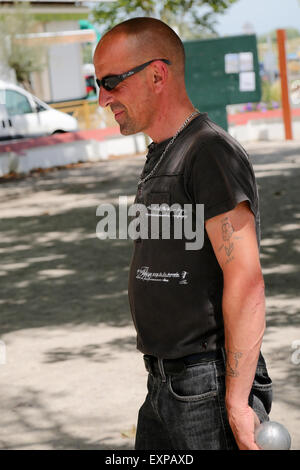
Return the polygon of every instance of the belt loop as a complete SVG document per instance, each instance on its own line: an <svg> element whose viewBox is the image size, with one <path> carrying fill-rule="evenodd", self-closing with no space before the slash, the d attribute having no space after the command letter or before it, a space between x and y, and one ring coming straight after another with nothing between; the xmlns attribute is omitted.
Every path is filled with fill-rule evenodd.
<svg viewBox="0 0 300 470"><path fill-rule="evenodd" d="M144 355L144 358L143 356L145 367L146 369L149 374L154 375L153 370L153 366L152 361L150 356Z"/></svg>
<svg viewBox="0 0 300 470"><path fill-rule="evenodd" d="M162 382L166 382L166 377L163 364L163 359L158 358L158 365L162 380Z"/></svg>

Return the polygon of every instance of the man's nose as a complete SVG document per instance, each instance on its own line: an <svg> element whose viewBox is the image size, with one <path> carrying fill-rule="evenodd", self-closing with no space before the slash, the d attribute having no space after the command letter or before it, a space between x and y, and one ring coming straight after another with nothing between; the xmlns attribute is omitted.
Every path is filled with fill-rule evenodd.
<svg viewBox="0 0 300 470"><path fill-rule="evenodd" d="M98 100L99 98L99 104L101 107L105 107L109 105L112 101L113 99L111 94L109 91L105 90L105 88L101 86L99 90L99 95Z"/></svg>

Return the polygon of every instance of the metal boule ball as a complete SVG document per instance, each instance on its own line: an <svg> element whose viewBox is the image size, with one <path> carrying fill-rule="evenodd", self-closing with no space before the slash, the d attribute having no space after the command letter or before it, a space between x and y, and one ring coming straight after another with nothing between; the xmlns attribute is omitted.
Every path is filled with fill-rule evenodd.
<svg viewBox="0 0 300 470"><path fill-rule="evenodd" d="M289 450L291 445L291 438L289 433L287 429L281 424L277 422L273 421L266 421L257 426L255 430L255 441L259 448L263 450Z"/></svg>

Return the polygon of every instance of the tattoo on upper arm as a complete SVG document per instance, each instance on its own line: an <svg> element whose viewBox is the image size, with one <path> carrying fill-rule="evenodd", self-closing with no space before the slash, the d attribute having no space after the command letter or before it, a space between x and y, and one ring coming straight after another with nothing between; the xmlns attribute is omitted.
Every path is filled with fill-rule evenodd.
<svg viewBox="0 0 300 470"><path fill-rule="evenodd" d="M239 365L239 361L243 355L243 353L238 351L234 352L233 352L226 350L226 375L232 377L238 377L239 375L238 367Z"/></svg>
<svg viewBox="0 0 300 470"><path fill-rule="evenodd" d="M225 218L221 220L222 226L222 236L224 241L228 241L231 238L234 231L234 229L228 217L225 217Z"/></svg>
<svg viewBox="0 0 300 470"><path fill-rule="evenodd" d="M226 260L226 264L233 260L234 258L233 254L234 246L232 239L232 237L234 232L234 228L228 217L226 217L221 220L221 222L222 238L224 243L223 243L219 249L220 252L222 248L224 248L226 255L227 259Z"/></svg>
<svg viewBox="0 0 300 470"><path fill-rule="evenodd" d="M226 216L225 218L221 219L221 223L222 239L224 243L220 246L218 250L220 252L224 247L224 250L226 254L226 259L225 264L227 264L233 260L234 260L233 251L234 253L234 246L233 239L242 239L242 237L239 237L235 236L234 238L234 233L235 231L229 217Z"/></svg>

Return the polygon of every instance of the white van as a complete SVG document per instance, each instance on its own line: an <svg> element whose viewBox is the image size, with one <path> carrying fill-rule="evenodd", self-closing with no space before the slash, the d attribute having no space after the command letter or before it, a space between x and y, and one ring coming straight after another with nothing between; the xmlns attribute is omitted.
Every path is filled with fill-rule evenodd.
<svg viewBox="0 0 300 470"><path fill-rule="evenodd" d="M0 140L23 137L35 137L43 135L49 135L61 132L70 132L78 130L78 123L75 118L67 114L52 108L48 105L19 86L13 85L0 80Z"/></svg>

